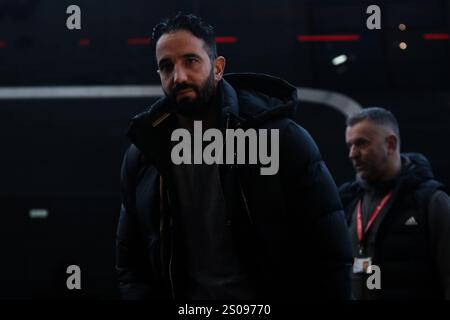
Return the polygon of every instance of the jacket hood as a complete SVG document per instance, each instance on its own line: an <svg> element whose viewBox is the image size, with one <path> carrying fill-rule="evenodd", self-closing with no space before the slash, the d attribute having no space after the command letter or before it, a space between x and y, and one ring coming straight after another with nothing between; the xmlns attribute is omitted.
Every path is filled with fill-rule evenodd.
<svg viewBox="0 0 450 320"><path fill-rule="evenodd" d="M233 114L243 120L242 126L258 125L257 124L273 118L282 116L293 118L297 111L299 101L297 88L286 81L282 79L263 74L249 73L233 73L224 75L220 92L229 98L223 105L230 107Z"/></svg>
<svg viewBox="0 0 450 320"><path fill-rule="evenodd" d="M402 174L416 179L423 180L434 179L431 166L427 158L423 154L417 153L405 153L401 155L402 159Z"/></svg>

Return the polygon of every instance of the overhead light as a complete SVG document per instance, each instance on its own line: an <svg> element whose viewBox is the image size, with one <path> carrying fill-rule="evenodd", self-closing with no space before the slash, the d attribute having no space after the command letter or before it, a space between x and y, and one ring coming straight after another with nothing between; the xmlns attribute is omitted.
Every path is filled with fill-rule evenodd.
<svg viewBox="0 0 450 320"><path fill-rule="evenodd" d="M398 25L398 27L400 31L405 31L406 29L406 25L402 23Z"/></svg>
<svg viewBox="0 0 450 320"><path fill-rule="evenodd" d="M34 219L39 218L44 219L48 217L48 210L46 209L30 209L29 213L29 217Z"/></svg>
<svg viewBox="0 0 450 320"><path fill-rule="evenodd" d="M332 59L332 64L336 66L344 63L347 61L347 56L344 54L337 56L336 57Z"/></svg>
<svg viewBox="0 0 450 320"><path fill-rule="evenodd" d="M399 48L402 50L406 50L407 46L406 42L400 42L399 44Z"/></svg>

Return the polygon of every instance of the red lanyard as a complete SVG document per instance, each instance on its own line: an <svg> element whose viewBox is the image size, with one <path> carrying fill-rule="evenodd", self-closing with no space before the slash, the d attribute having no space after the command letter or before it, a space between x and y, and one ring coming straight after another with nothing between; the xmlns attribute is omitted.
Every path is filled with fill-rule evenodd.
<svg viewBox="0 0 450 320"><path fill-rule="evenodd" d="M362 242L365 233L369 230L379 213L383 208L392 196L392 192L389 192L381 201L375 209L371 216L363 233L361 211L361 200L358 202L357 207L357 236L360 243Z"/></svg>

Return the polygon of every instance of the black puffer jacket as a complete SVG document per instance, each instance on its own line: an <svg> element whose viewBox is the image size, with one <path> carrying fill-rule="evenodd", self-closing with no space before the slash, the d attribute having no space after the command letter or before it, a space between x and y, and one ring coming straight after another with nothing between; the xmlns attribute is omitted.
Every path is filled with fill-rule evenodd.
<svg viewBox="0 0 450 320"><path fill-rule="evenodd" d="M232 228L240 244L240 253L251 267L253 279L261 298L350 298L350 270L352 262L351 250L344 216L335 183L321 158L319 151L309 134L291 119L298 102L296 88L282 80L264 75L248 74L231 74L219 83L219 97L224 127L233 128L280 129L280 161L278 174L272 175L260 175L260 165L220 165L221 181ZM177 261L176 243L178 234L171 228L170 199L171 188L169 143L174 124L174 118L164 98L154 104L151 109L133 118L128 134L132 144L124 158L121 178L123 201L117 236L117 268L123 298L177 298L177 287L183 280L177 278L179 268L183 267Z"/></svg>
<svg viewBox="0 0 450 320"><path fill-rule="evenodd" d="M380 267L381 273L381 290L368 290L365 284L367 276L354 276L354 284L362 288L353 290L360 293L360 299L442 299L444 295L444 287L439 276L437 261L448 261L449 257L448 251L442 255L442 259L437 258L437 247L430 238L429 212L430 200L437 190L443 189L443 185L434 179L429 161L422 155L415 153L402 154L402 169L394 184L392 197L380 214L370 230L364 246L365 255L372 257L374 264ZM351 227L350 232L355 234L354 219L357 202L363 197L365 190L357 181L340 186L340 193L349 224ZM432 214L439 215L449 214L448 212L438 212ZM353 252L357 251L355 242ZM357 282L361 282L360 286Z"/></svg>

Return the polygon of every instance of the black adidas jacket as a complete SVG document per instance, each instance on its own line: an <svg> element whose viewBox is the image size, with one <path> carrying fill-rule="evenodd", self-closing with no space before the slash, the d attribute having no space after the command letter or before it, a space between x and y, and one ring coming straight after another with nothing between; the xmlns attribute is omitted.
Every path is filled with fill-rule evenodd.
<svg viewBox="0 0 450 320"><path fill-rule="evenodd" d="M392 197L380 214L369 231L367 239L364 243L364 255L372 257L374 264L380 267L381 275L381 290L368 290L365 284L367 276L354 275L354 284L362 289L360 299L450 299L450 205L448 197L443 190L444 186L434 179L429 161L422 155L416 153L402 154L402 170L394 184ZM357 202L362 198L365 190L357 181L340 186L340 193L346 214L351 233L355 233L354 222ZM357 251L355 242L353 252Z"/></svg>

